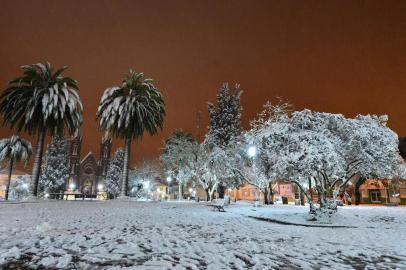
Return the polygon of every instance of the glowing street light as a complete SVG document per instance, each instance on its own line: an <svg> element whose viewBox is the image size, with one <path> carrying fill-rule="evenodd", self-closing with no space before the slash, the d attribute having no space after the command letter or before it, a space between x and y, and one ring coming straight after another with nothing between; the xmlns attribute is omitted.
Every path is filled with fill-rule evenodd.
<svg viewBox="0 0 406 270"><path fill-rule="evenodd" d="M170 188L170 184L172 181L171 175L170 177L169 175L166 179L166 180L168 184L167 189L168 198L169 200Z"/></svg>
<svg viewBox="0 0 406 270"><path fill-rule="evenodd" d="M99 184L98 187L98 191L103 191L104 186L102 185L104 184Z"/></svg>
<svg viewBox="0 0 406 270"><path fill-rule="evenodd" d="M28 184L25 183L21 186L25 189L28 189Z"/></svg>
<svg viewBox="0 0 406 270"><path fill-rule="evenodd" d="M75 188L75 184L74 183L70 183L72 184L69 184L69 188L72 190L76 189Z"/></svg>
<svg viewBox="0 0 406 270"><path fill-rule="evenodd" d="M247 152L249 157L252 157L256 156L257 151L255 146L251 146L249 147Z"/></svg>

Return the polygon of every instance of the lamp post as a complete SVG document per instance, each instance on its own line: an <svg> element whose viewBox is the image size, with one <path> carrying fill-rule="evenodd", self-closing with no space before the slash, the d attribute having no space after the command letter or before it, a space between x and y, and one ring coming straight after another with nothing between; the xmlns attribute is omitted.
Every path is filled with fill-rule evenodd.
<svg viewBox="0 0 406 270"><path fill-rule="evenodd" d="M69 189L72 191L74 191L75 188L75 184L74 183L70 183L69 185Z"/></svg>
<svg viewBox="0 0 406 270"><path fill-rule="evenodd" d="M170 177L169 175L166 179L166 180L168 184L168 190L167 195L168 193L168 201L169 199L169 194L170 188L170 184L172 181L171 175Z"/></svg>
<svg viewBox="0 0 406 270"><path fill-rule="evenodd" d="M257 152L256 146L252 145L248 147L247 153L250 158L251 158L253 171L253 176L256 177L256 170L255 166L254 157L256 156ZM257 199L259 204L260 197L259 192L257 192ZM258 190L260 191L259 187Z"/></svg>

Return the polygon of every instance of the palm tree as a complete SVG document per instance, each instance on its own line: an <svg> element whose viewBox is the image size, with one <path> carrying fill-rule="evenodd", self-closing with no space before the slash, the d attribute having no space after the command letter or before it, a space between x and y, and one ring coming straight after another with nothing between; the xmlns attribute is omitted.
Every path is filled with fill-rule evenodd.
<svg viewBox="0 0 406 270"><path fill-rule="evenodd" d="M25 161L26 165L32 153L32 148L30 142L21 138L17 136L13 136L11 137L0 140L0 161L2 162L9 161L9 169L7 186L6 187L5 200L8 200L11 178L14 162Z"/></svg>
<svg viewBox="0 0 406 270"><path fill-rule="evenodd" d="M32 172L33 183L32 188L32 196L36 197L38 193L38 184L40 172L44 141L47 132L51 136L57 134L62 135L66 126L68 134L74 134L78 129L82 122L82 114L83 108L79 96L76 91L78 89L76 81L69 77L63 77L62 74L67 67L63 67L54 71L49 63L40 63L36 64L22 66L23 76L17 78L9 82L7 89L0 96L0 114L4 117L3 125L7 124L12 128L16 128L18 132L25 131L32 135L38 135Z"/></svg>
<svg viewBox="0 0 406 270"><path fill-rule="evenodd" d="M130 69L121 86L115 86L111 88L107 88L101 98L98 110L96 115L100 122L100 126L101 130L112 135L112 136L121 138L125 140L124 161L120 197L127 197L128 173L131 145L132 139L141 139L145 130L151 135L157 134L158 128L162 129L165 113L165 105L160 92L153 84L153 80L145 78L143 73L138 73Z"/></svg>

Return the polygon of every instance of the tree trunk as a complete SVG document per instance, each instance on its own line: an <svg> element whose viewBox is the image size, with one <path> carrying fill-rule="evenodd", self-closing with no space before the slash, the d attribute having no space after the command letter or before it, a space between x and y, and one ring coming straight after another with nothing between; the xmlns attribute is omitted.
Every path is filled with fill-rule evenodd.
<svg viewBox="0 0 406 270"><path fill-rule="evenodd" d="M308 183L309 187L310 199L313 204L313 195L311 183L311 178L309 178Z"/></svg>
<svg viewBox="0 0 406 270"><path fill-rule="evenodd" d="M359 205L361 201L361 195L360 190L359 190L361 185L365 182L366 179L361 177L362 178L359 178L355 185L355 189L354 193L355 197L355 205Z"/></svg>
<svg viewBox="0 0 406 270"><path fill-rule="evenodd" d="M125 141L124 161L123 168L122 183L121 187L121 191L119 197L124 198L128 197L127 196L128 176L129 165L131 150L131 138L126 138Z"/></svg>
<svg viewBox="0 0 406 270"><path fill-rule="evenodd" d="M8 180L6 188L5 196L5 200L8 200L9 194L10 185L11 181L11 177L12 173L14 160L11 158L10 160L9 167Z"/></svg>
<svg viewBox="0 0 406 270"><path fill-rule="evenodd" d="M211 190L209 190L209 198L211 202L213 200L213 196L215 188L214 190L214 188Z"/></svg>
<svg viewBox="0 0 406 270"><path fill-rule="evenodd" d="M35 155L33 167L32 172L32 178L33 183L32 188L32 192L31 192L33 197L37 197L38 195L38 189L39 179L41 171L41 164L43 152L43 148L45 137L46 130L44 128L39 131L35 152Z"/></svg>
<svg viewBox="0 0 406 270"><path fill-rule="evenodd" d="M269 204L274 204L274 195L272 186L272 182L270 182L267 187L268 190L269 198L268 197Z"/></svg>
<svg viewBox="0 0 406 270"><path fill-rule="evenodd" d="M263 192L264 196L264 204L267 205L269 204L268 197L268 189L266 186Z"/></svg>
<svg viewBox="0 0 406 270"><path fill-rule="evenodd" d="M206 200L209 201L210 201L210 197L209 188L207 188L205 189L206 193Z"/></svg>
<svg viewBox="0 0 406 270"><path fill-rule="evenodd" d="M225 190L226 190L225 186L221 185L219 187L218 185L219 198L222 199L224 198Z"/></svg>
<svg viewBox="0 0 406 270"><path fill-rule="evenodd" d="M304 206L305 204L305 197L302 191L300 191L300 205Z"/></svg>

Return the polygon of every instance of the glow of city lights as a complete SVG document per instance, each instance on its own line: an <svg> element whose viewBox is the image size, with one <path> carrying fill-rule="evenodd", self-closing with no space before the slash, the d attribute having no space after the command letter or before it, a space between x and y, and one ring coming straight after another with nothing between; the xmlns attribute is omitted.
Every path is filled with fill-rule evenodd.
<svg viewBox="0 0 406 270"><path fill-rule="evenodd" d="M172 180L172 179L169 175L166 179L166 180L169 184Z"/></svg>

